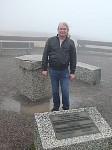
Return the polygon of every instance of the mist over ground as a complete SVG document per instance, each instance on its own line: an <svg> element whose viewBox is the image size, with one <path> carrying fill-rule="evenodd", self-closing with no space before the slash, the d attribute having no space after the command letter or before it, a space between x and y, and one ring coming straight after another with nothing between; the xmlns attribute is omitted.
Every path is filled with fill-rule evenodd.
<svg viewBox="0 0 112 150"><path fill-rule="evenodd" d="M27 0L9 0L11 1L5 0L0 0L0 34L18 34L22 35L41 36L51 36L57 34L57 27L59 22L64 21L68 23L70 28L70 33L73 38L89 39L93 40L108 41L112 42L112 11L111 7L112 5L112 1L110 0L90 0L77 0L60 0Z"/></svg>

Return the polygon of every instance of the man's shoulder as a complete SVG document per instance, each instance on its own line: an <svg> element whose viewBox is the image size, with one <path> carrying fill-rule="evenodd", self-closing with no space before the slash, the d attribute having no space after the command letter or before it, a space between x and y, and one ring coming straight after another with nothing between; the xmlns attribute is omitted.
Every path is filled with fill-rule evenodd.
<svg viewBox="0 0 112 150"><path fill-rule="evenodd" d="M74 43L74 40L70 38L68 38L70 42Z"/></svg>
<svg viewBox="0 0 112 150"><path fill-rule="evenodd" d="M69 38L68 39L68 40L72 46L73 45L76 44L73 42L75 41Z"/></svg>
<svg viewBox="0 0 112 150"><path fill-rule="evenodd" d="M57 39L57 36L53 36L48 39L51 40Z"/></svg>
<svg viewBox="0 0 112 150"><path fill-rule="evenodd" d="M48 39L48 43L50 43L57 40L57 36L53 36L49 38Z"/></svg>

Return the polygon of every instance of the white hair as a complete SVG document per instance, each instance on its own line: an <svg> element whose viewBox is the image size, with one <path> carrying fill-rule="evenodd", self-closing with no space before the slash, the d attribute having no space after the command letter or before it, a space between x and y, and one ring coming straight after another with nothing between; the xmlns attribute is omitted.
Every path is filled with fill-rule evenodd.
<svg viewBox="0 0 112 150"><path fill-rule="evenodd" d="M69 31L69 27L67 23L65 22L60 22L58 26L58 29L60 25L63 25L67 27L67 31Z"/></svg>
<svg viewBox="0 0 112 150"><path fill-rule="evenodd" d="M60 22L58 26L58 30L60 25L64 25L67 29L68 33L67 35L70 39L69 28L69 27L67 23L65 22Z"/></svg>

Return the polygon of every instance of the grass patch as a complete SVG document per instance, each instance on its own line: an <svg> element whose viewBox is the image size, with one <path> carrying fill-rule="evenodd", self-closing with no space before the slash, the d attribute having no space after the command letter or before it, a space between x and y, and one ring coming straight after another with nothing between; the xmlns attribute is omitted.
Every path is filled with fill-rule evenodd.
<svg viewBox="0 0 112 150"><path fill-rule="evenodd" d="M33 142L29 147L29 150L36 150Z"/></svg>

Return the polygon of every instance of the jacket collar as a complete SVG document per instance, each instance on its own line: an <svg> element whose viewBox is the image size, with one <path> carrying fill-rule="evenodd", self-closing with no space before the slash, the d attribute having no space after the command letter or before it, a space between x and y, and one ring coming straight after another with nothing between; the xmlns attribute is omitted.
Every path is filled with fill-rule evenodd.
<svg viewBox="0 0 112 150"><path fill-rule="evenodd" d="M59 38L58 33L56 37L58 38L59 41ZM67 39L68 39L68 37L67 35L64 41Z"/></svg>

